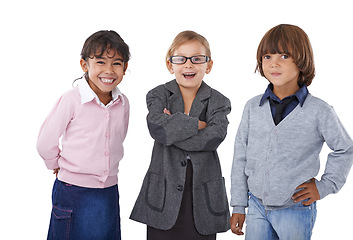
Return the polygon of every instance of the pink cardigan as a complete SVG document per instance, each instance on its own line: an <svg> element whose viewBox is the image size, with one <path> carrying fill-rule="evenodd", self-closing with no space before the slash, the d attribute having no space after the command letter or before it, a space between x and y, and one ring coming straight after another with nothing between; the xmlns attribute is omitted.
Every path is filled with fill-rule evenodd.
<svg viewBox="0 0 353 240"><path fill-rule="evenodd" d="M79 86L67 92L59 99L43 124L40 130L37 143L37 149L41 157L43 158L48 169L54 169L60 167L58 178L62 181L79 186L91 188L105 188L117 184L118 180L117 175L119 162L122 158L124 153L123 148L123 142L127 133L129 117L129 103L125 95L120 93L113 102L106 107L99 105L94 97L89 101L86 96L82 97L83 90L87 90L88 84L82 80ZM60 148L59 143L60 136L62 139Z"/></svg>

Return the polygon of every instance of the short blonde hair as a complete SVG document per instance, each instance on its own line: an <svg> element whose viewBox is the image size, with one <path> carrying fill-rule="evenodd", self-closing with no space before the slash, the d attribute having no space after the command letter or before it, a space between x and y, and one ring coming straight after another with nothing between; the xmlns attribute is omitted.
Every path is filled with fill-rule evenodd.
<svg viewBox="0 0 353 240"><path fill-rule="evenodd" d="M315 68L314 61L313 52L310 41L306 33L300 28L296 26L287 24L281 24L274 27L267 32L262 39L258 47L257 54L257 62L256 71L260 72L261 76L265 77L262 67L262 57L267 54L284 53L292 57L294 62L300 71L298 79L298 84L304 84L307 86L309 86L315 76Z"/></svg>
<svg viewBox="0 0 353 240"><path fill-rule="evenodd" d="M171 56L173 56L177 48L187 42L197 41L199 42L205 47L206 51L206 56L208 56L210 60L211 58L211 53L209 44L205 37L193 31L182 31L184 32L180 32L174 39L172 43L167 52L166 57L166 64L168 68L168 62Z"/></svg>

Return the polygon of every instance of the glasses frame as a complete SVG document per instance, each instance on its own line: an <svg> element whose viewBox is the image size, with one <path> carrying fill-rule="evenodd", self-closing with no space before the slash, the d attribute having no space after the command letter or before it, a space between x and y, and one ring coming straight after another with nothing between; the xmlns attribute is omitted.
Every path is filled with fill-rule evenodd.
<svg viewBox="0 0 353 240"><path fill-rule="evenodd" d="M184 64L186 63L189 58L190 60L190 62L194 64L203 64L209 62L210 58L208 56L204 55L197 55L189 57L187 57L179 55L174 55L176 56L171 56L169 59L169 61L173 64L177 64L179 65ZM173 57L182 57L186 60L182 63L174 63L172 60ZM193 61L193 57L194 58L197 57L204 57L206 58L205 62L201 63L196 63Z"/></svg>

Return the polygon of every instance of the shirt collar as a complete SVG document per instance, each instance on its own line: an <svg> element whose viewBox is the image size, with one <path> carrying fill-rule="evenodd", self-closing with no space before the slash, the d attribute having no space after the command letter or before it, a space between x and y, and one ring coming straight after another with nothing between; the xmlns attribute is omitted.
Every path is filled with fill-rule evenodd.
<svg viewBox="0 0 353 240"><path fill-rule="evenodd" d="M93 100L94 99L96 100L99 105L101 105L105 106L102 102L101 104L101 102L96 94L90 87L86 80L83 77L80 81L79 79L78 87L80 92L81 98L81 103L84 104ZM112 103L118 99L120 97L122 101L122 105L126 104L125 103L125 101L123 95L119 89L117 88L119 87L115 87L112 91L112 101L105 107L107 107Z"/></svg>
<svg viewBox="0 0 353 240"><path fill-rule="evenodd" d="M309 93L306 85L304 84L302 85L300 85L300 89L293 95L290 96L295 96L298 100L300 104L301 108L302 107L308 94ZM264 102L265 99L272 98L270 99L280 102L282 101L273 93L273 87L272 83L270 83L267 88L260 101L260 106L262 106ZM290 97L289 95L288 97Z"/></svg>

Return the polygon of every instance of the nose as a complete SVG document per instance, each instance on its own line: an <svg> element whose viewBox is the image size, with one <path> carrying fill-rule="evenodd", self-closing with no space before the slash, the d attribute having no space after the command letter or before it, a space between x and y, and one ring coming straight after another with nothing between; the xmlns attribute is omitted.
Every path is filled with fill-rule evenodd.
<svg viewBox="0 0 353 240"><path fill-rule="evenodd" d="M187 59L184 65L186 67L192 67L193 66L193 62L192 64L191 59Z"/></svg>
<svg viewBox="0 0 353 240"><path fill-rule="evenodd" d="M273 67L278 67L279 65L279 59L276 57L271 57L271 59L270 66Z"/></svg>
<svg viewBox="0 0 353 240"><path fill-rule="evenodd" d="M106 64L105 67L104 71L107 73L112 73L113 71L113 66L110 64Z"/></svg>

